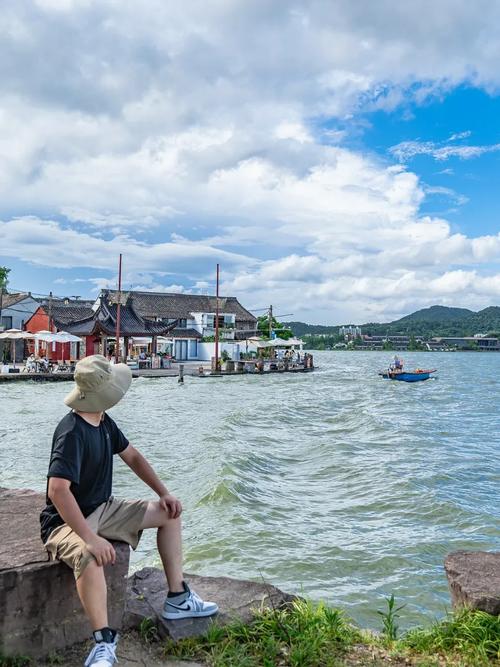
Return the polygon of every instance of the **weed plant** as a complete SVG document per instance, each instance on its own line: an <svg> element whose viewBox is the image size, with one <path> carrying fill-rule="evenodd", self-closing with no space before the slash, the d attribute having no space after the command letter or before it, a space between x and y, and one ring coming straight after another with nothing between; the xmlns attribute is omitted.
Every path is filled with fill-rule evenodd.
<svg viewBox="0 0 500 667"><path fill-rule="evenodd" d="M167 654L179 657L203 660L213 667L315 667L319 666L332 667L339 664L339 656L344 655L352 644L360 639L360 634L350 623L341 611L330 608L323 604L316 605L303 600L296 600L284 609L260 610L250 625L239 622L223 627L213 624L204 637L185 640L179 643L169 642L165 648Z"/></svg>
<svg viewBox="0 0 500 667"><path fill-rule="evenodd" d="M22 656L6 656L0 652L0 667L26 667L32 664L32 660L28 657Z"/></svg>
<svg viewBox="0 0 500 667"><path fill-rule="evenodd" d="M360 631L353 626L341 611L299 599L281 610L263 610L256 612L252 624L238 622L224 627L213 624L205 636L184 640L178 643L168 642L165 647L166 654L183 658L198 659L213 667L336 667L340 665L373 664L417 665L421 667L483 667L500 664L500 618L478 611L465 610L451 614L427 628L411 629L398 639L396 619L402 607L397 607L393 596L387 599L387 610L382 613L384 630L381 635ZM372 662L362 662L370 655Z"/></svg>
<svg viewBox="0 0 500 667"><path fill-rule="evenodd" d="M438 655L448 658L449 664L462 665L466 667L499 664L500 654L500 616L493 616L481 611L464 610L448 615L445 619L437 622L428 629L414 629L407 632L395 645L401 650L409 652L414 655Z"/></svg>
<svg viewBox="0 0 500 667"><path fill-rule="evenodd" d="M392 593L390 598L386 598L387 608L385 611L376 611L382 617L383 623L383 633L386 639L390 641L396 640L399 627L396 622L400 611L407 605L396 606L394 593Z"/></svg>

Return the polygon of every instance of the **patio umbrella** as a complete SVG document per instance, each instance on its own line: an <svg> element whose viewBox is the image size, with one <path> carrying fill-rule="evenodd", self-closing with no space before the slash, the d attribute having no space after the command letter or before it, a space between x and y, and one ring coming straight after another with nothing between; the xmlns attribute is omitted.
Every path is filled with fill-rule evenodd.
<svg viewBox="0 0 500 667"><path fill-rule="evenodd" d="M292 347L295 343L290 341L279 338L275 338L267 341L261 341L256 345L260 348L267 348L288 347Z"/></svg>
<svg viewBox="0 0 500 667"><path fill-rule="evenodd" d="M47 342L53 342L54 338L53 338L55 334L54 333L47 330L43 330L36 332L34 335L35 340Z"/></svg>
<svg viewBox="0 0 500 667"><path fill-rule="evenodd" d="M82 342L82 338L79 337L64 331L61 331L56 334L57 338L57 342L69 343L74 342Z"/></svg>
<svg viewBox="0 0 500 667"><path fill-rule="evenodd" d="M70 333L65 331L61 331L57 333L58 338L58 342L64 343L63 345L67 344L69 345L74 342L75 343L81 343L83 339ZM72 348L68 347L68 357L71 357L71 349ZM64 356L64 352L66 348L63 346L63 356Z"/></svg>
<svg viewBox="0 0 500 667"><path fill-rule="evenodd" d="M16 356L15 341L22 339L33 339L34 335L28 332L17 329L10 329L0 333L0 339L6 340L10 340L14 342L13 349L13 364L15 369L16 363Z"/></svg>

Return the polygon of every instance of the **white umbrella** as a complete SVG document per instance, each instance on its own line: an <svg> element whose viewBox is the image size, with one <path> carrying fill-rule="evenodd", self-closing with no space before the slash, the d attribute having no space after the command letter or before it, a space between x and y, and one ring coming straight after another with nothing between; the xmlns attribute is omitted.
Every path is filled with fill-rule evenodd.
<svg viewBox="0 0 500 667"><path fill-rule="evenodd" d="M261 341L256 345L260 348L265 348L286 347L291 347L296 343L286 340L280 338L277 338L266 341Z"/></svg>
<svg viewBox="0 0 500 667"><path fill-rule="evenodd" d="M56 342L82 342L82 338L79 337L64 331L61 331L56 334L54 334L58 337Z"/></svg>
<svg viewBox="0 0 500 667"><path fill-rule="evenodd" d="M300 346L304 344L304 341L300 339L295 338L291 338L287 341L291 344L295 346Z"/></svg>
<svg viewBox="0 0 500 667"><path fill-rule="evenodd" d="M69 333L64 331L56 332L52 332L45 330L37 332L34 336L37 344L36 347L38 348L38 344L41 340L46 343L62 343L62 344L75 342L79 343L83 342L81 338ZM35 351L38 352L38 349Z"/></svg>
<svg viewBox="0 0 500 667"><path fill-rule="evenodd" d="M25 339L30 339L34 338L34 335L28 332L17 329L10 329L0 333L0 339L8 339L12 340Z"/></svg>
<svg viewBox="0 0 500 667"><path fill-rule="evenodd" d="M65 331L61 331L56 334L58 337L58 341L64 344L71 343L81 343L83 339L70 333ZM71 350L70 348L69 353L71 357ZM63 355L64 353L64 348L63 349Z"/></svg>
<svg viewBox="0 0 500 667"><path fill-rule="evenodd" d="M15 341L22 339L33 339L34 335L28 332L17 329L10 329L0 333L0 339ZM15 369L16 361L16 352L15 343L14 341L13 349L13 364Z"/></svg>
<svg viewBox="0 0 500 667"><path fill-rule="evenodd" d="M51 343L54 342L58 342L57 336L58 334L48 331L38 331L34 336L35 340Z"/></svg>

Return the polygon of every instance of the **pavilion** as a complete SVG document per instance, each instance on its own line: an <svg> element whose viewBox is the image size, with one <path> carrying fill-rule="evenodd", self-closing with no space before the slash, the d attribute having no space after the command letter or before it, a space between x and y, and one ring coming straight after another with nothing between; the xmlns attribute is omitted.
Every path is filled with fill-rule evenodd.
<svg viewBox="0 0 500 667"><path fill-rule="evenodd" d="M112 338L114 345L116 340L118 301L118 293L101 296L99 306L91 315L79 320L75 320L65 326L65 331L85 339L85 349L81 356L96 354L109 355L108 339ZM164 336L172 331L177 325L177 320L167 324L146 319L139 315L127 295L123 293L121 297L120 310L120 351L124 350L126 356L129 348L130 338L151 338L151 354L156 354L158 336ZM124 355L120 353L120 359ZM121 343L123 338L123 347Z"/></svg>

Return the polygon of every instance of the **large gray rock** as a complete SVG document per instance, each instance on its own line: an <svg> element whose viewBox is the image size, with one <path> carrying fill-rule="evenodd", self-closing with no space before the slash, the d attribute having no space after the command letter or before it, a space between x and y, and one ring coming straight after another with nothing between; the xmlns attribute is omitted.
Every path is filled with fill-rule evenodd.
<svg viewBox="0 0 500 667"><path fill-rule="evenodd" d="M9 490L0 488L0 647L5 655L20 654L35 657L40 657L82 641L89 637L91 631L76 593L74 578L71 570L65 564L47 561L47 554L40 540L39 514L45 502L44 496L29 490ZM108 602L111 626L120 627L124 609L129 563L129 546L122 543L114 543L117 555L116 564L105 569L108 586Z"/></svg>
<svg viewBox="0 0 500 667"><path fill-rule="evenodd" d="M493 615L500 615L500 553L490 552L476 552L458 551L447 556L445 560L445 568L451 593L452 603L455 608L466 607L484 611Z"/></svg>
<svg viewBox="0 0 500 667"><path fill-rule="evenodd" d="M139 627L142 620L148 618L154 622L161 637L168 637L174 640L204 634L212 622L227 624L235 620L250 622L253 616L252 610L267 607L279 608L294 600L295 596L283 592L273 586L257 582L233 579L225 577L205 577L188 574L184 575L189 584L203 599L217 602L220 612L216 617L167 621L160 617L167 590L167 585L164 573L158 569L148 567L137 572L130 578L124 622L124 627L133 628Z"/></svg>

